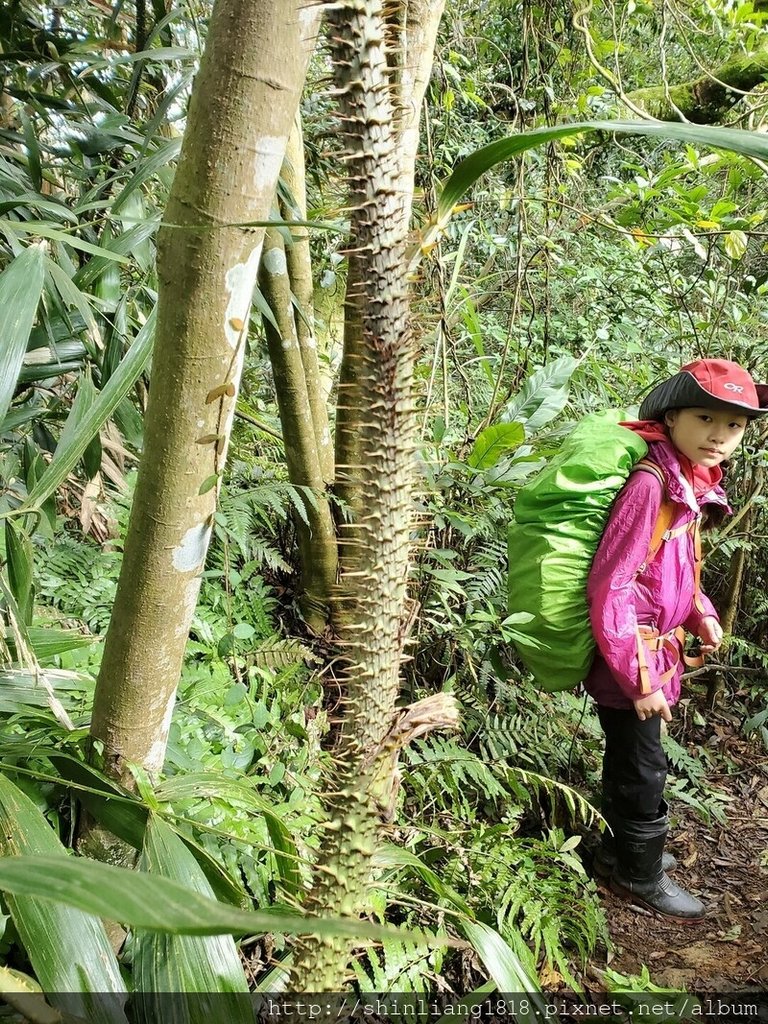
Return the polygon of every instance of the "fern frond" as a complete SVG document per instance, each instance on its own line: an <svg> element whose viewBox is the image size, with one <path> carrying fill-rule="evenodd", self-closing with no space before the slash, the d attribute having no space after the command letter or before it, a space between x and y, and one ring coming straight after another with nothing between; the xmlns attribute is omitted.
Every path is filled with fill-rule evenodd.
<svg viewBox="0 0 768 1024"><path fill-rule="evenodd" d="M319 662L318 656L308 647L296 639L281 639L273 638L249 653L249 658L260 668L274 670L285 669L297 663L312 664Z"/></svg>

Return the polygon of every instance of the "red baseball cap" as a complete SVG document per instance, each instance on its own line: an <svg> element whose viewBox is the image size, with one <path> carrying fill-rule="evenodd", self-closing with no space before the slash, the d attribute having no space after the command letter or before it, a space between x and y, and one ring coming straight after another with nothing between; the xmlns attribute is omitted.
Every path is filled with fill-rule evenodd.
<svg viewBox="0 0 768 1024"><path fill-rule="evenodd" d="M768 384L756 384L749 373L735 362L721 359L702 359L687 364L676 374L652 390L640 405L640 419L662 420L665 412L674 409L692 407L701 407L738 413L753 418L768 414Z"/></svg>

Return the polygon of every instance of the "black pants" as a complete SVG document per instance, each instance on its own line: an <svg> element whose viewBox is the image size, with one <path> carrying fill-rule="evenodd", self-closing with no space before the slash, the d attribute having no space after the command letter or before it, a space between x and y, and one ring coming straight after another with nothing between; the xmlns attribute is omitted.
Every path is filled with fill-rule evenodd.
<svg viewBox="0 0 768 1024"><path fill-rule="evenodd" d="M622 710L597 705L597 711L605 736L606 744L603 765L603 811L609 822L613 816L626 821L654 821L664 813L663 794L667 772L667 759L661 744L661 719L657 716L641 721L633 710Z"/></svg>

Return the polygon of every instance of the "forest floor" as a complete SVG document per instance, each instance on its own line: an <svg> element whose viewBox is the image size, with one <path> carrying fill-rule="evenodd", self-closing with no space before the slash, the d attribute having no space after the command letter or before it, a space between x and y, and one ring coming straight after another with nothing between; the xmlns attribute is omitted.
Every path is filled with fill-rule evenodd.
<svg viewBox="0 0 768 1024"><path fill-rule="evenodd" d="M707 777L711 787L725 796L726 822L704 822L694 809L678 801L671 805L672 826L667 847L680 862L673 878L707 904L708 914L699 925L681 925L668 922L601 889L614 948L603 963L588 972L591 983L599 985L600 971L607 966L623 975L638 975L646 965L655 984L679 991L712 994L768 991L768 757L761 741L745 739L736 716L725 710L707 711L707 725L685 739L706 744L718 752L729 771Z"/></svg>

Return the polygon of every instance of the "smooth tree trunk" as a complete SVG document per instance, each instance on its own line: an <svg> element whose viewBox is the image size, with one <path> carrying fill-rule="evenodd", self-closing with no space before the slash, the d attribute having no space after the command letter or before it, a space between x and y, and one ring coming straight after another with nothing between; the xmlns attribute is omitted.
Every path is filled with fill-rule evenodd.
<svg viewBox="0 0 768 1024"><path fill-rule="evenodd" d="M150 395L146 418L145 439L119 583L96 690L91 731L95 759L112 777L131 785L130 762L154 774L162 766L186 641L197 599L235 409L254 285L265 231L239 225L269 218L278 177L298 103L320 9L304 0L215 0L206 46L192 94L181 156L158 242L158 313Z"/></svg>
<svg viewBox="0 0 768 1024"><path fill-rule="evenodd" d="M337 546L334 522L327 495L320 447L308 380L313 376L315 387L319 388L316 359L308 374L299 339L299 324L294 312L291 282L288 271L287 250L280 230L268 229L262 255L259 282L262 293L272 312L271 318L263 318L283 436L289 478L294 485L312 490L311 498L305 492L305 516L294 514L298 538L301 573L299 604L306 623L313 632L320 633L326 625L333 588L336 582ZM326 418L324 430L330 439Z"/></svg>
<svg viewBox="0 0 768 1024"><path fill-rule="evenodd" d="M286 246L286 258L292 294L296 332L304 368L309 402L323 480L329 486L334 477L334 454L326 401L326 394L320 362L321 355L315 327L313 281L309 233L308 228L299 223L291 227L291 243ZM307 222L306 178L301 120L297 117L291 134L281 176L284 191L292 198L281 200L280 209L286 221Z"/></svg>

